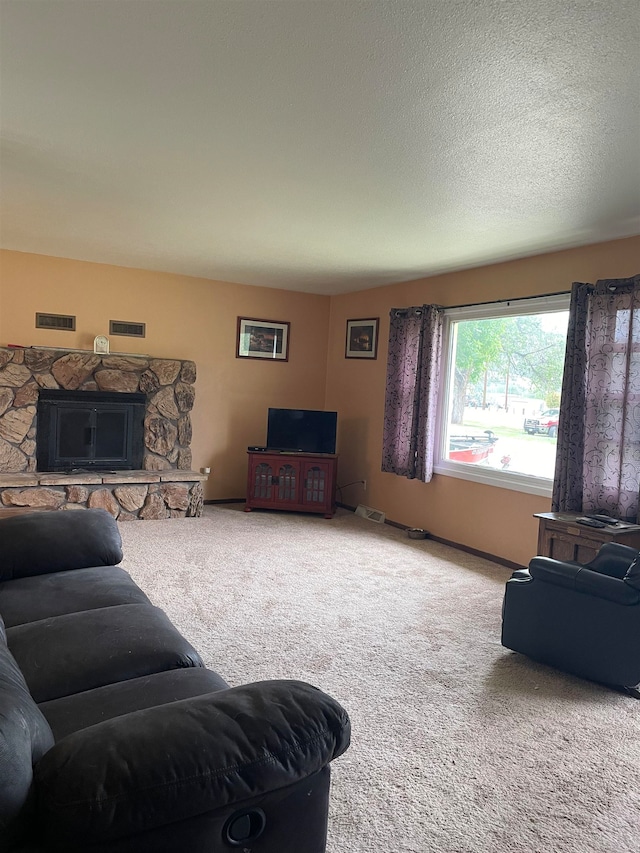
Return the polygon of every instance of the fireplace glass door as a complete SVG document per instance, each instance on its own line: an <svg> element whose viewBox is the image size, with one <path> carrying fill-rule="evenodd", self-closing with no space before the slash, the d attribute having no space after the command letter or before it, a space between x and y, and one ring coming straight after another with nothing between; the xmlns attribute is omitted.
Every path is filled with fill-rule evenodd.
<svg viewBox="0 0 640 853"><path fill-rule="evenodd" d="M127 422L127 411L105 411L97 409L86 410L60 407L58 412L59 450L59 461L72 463L100 458L106 460L118 460L126 456Z"/></svg>
<svg viewBox="0 0 640 853"><path fill-rule="evenodd" d="M120 393L41 391L38 405L37 454L38 471L115 470L140 468L142 460L143 430L145 395Z"/></svg>

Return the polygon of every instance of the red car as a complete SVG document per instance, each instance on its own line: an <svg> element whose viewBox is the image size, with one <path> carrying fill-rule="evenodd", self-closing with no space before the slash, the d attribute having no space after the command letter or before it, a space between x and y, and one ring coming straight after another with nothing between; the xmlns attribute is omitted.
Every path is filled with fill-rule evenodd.
<svg viewBox="0 0 640 853"><path fill-rule="evenodd" d="M557 434L559 413L559 409L550 409L545 411L538 418L526 418L524 422L524 431L528 434L544 434L554 438Z"/></svg>

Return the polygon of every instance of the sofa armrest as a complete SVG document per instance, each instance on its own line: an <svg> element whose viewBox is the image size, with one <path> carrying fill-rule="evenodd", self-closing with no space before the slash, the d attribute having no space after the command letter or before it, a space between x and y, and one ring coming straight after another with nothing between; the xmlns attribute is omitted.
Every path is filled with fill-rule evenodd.
<svg viewBox="0 0 640 853"><path fill-rule="evenodd" d="M308 684L295 681L264 681L133 712L84 729L60 740L34 768L40 825L49 841L88 844L120 838L183 820L290 785L320 770L349 747L350 725L347 714L335 700Z"/></svg>
<svg viewBox="0 0 640 853"><path fill-rule="evenodd" d="M529 571L534 581L540 581L555 585L564 587L623 605L637 605L640 601L640 592L620 579L599 573L579 564L561 561L545 557L536 557L530 562Z"/></svg>
<svg viewBox="0 0 640 853"><path fill-rule="evenodd" d="M582 568L580 564L573 562L563 561L548 557L537 556L532 559L529 564L529 572L532 578L540 580L560 586L571 588L575 588L575 577Z"/></svg>
<svg viewBox="0 0 640 853"><path fill-rule="evenodd" d="M122 559L122 543L116 520L104 509L88 509L74 512L54 512L48 511L27 513L0 520L0 581L74 569L118 564Z"/></svg>

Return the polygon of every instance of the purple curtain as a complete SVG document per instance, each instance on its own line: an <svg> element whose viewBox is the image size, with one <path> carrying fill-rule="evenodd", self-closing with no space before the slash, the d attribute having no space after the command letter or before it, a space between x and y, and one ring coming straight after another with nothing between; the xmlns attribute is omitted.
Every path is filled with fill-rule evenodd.
<svg viewBox="0 0 640 853"><path fill-rule="evenodd" d="M438 306L425 306L406 309L391 309L383 435L382 471L429 482L432 477L435 416L440 375L441 341L444 310Z"/></svg>
<svg viewBox="0 0 640 853"><path fill-rule="evenodd" d="M558 428L555 473L552 497L552 511L582 511L583 492L584 422L586 387L586 336L589 296L593 286L575 282L572 287L566 345L562 392Z"/></svg>
<svg viewBox="0 0 640 853"><path fill-rule="evenodd" d="M555 478L552 502L552 511L603 512L616 517L635 521L638 514L638 496L640 485L640 275L629 279L598 281L595 287L579 283L573 284L559 424Z"/></svg>

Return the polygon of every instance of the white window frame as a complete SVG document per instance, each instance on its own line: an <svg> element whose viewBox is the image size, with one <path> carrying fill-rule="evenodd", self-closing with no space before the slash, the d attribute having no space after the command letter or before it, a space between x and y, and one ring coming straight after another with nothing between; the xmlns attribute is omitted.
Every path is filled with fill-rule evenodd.
<svg viewBox="0 0 640 853"><path fill-rule="evenodd" d="M500 469L487 468L476 464L453 461L446 458L447 414L450 410L452 383L448 380L452 372L453 344L453 323L465 320L477 320L510 316L537 315L569 310L570 293L547 296L445 309L443 332L441 390L438 403L434 455L434 473L477 482L487 485L551 498L553 482L551 478L538 477Z"/></svg>

